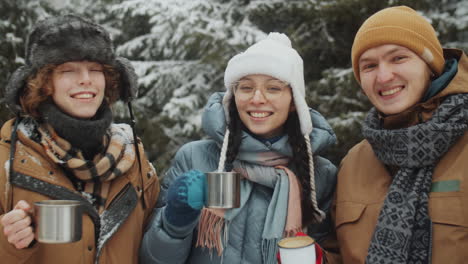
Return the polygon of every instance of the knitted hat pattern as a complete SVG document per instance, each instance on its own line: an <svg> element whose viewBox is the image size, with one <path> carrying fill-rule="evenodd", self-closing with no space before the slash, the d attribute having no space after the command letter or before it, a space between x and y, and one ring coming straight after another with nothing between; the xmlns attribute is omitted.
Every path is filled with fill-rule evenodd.
<svg viewBox="0 0 468 264"><path fill-rule="evenodd" d="M408 48L422 58L428 65L434 74L439 75L442 73L445 61L443 55L443 49L432 26L425 18L409 7L405 6L397 6L383 9L369 17L362 25L356 34L352 48L352 64L356 80L360 83L359 64L359 59L362 54L369 49L387 44L396 44Z"/></svg>
<svg viewBox="0 0 468 264"><path fill-rule="evenodd" d="M133 67L127 59L116 56L109 34L103 27L84 18L74 15L62 15L64 16L51 17L38 22L33 28L28 37L25 55L25 65L17 69L12 75L4 91L5 100L10 110L17 114L21 112L21 107L19 103L19 97L25 87L28 77L33 76L39 69L48 64L53 64L58 65L70 61L81 61L86 60L110 65L120 73L119 98L124 101L129 101L137 96L137 76Z"/></svg>
<svg viewBox="0 0 468 264"><path fill-rule="evenodd" d="M314 167L310 139L310 135L313 128L309 108L305 99L305 86L303 68L303 60L296 50L292 48L291 41L285 34L272 32L264 39L251 46L243 52L236 55L230 59L225 70L224 81L226 92L223 98L223 104L225 116L228 123L230 122L229 107L233 96L236 83L242 78L248 75L259 74L267 75L280 80L286 83L291 87L295 108L297 112L300 124L301 133L306 141L310 171L309 171L311 191L311 199L314 209L317 223L323 220L325 215L318 207L316 199L314 172ZM220 158L218 169L223 171L226 155L229 135L230 131L227 129L225 135Z"/></svg>

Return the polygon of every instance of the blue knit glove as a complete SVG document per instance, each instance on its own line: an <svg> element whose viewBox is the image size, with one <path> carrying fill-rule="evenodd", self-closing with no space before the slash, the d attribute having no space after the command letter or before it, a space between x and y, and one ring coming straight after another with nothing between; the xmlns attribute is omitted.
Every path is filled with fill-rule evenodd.
<svg viewBox="0 0 468 264"><path fill-rule="evenodd" d="M191 170L176 178L176 180L169 186L167 197L167 205L165 211L166 220L172 225L177 226L184 226L194 221L198 216L205 203L206 198L205 186L206 180L206 176L203 172L196 170Z"/></svg>

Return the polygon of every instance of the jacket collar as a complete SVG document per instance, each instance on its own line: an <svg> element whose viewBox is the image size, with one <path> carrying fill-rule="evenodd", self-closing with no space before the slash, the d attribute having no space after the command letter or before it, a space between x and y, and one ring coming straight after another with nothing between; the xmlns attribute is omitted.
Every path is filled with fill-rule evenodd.
<svg viewBox="0 0 468 264"><path fill-rule="evenodd" d="M214 93L208 101L205 107L202 118L202 127L206 134L208 135L220 145L222 145L226 128L226 121L222 104L222 101L224 93ZM324 117L319 113L313 109L309 109L310 117L313 124L313 130L310 136L312 144L312 150L314 154L318 154L336 143L336 137L332 129ZM292 151L287 139L289 138L285 136L274 142L263 142L255 138L244 130L242 133L242 142L239 150L258 152L267 151L275 151L288 156L292 156Z"/></svg>

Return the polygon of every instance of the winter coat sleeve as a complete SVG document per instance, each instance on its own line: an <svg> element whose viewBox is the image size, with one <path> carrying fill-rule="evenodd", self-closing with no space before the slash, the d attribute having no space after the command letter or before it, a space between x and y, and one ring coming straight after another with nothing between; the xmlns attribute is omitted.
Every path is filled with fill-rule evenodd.
<svg viewBox="0 0 468 264"><path fill-rule="evenodd" d="M10 204L9 197L11 193L11 186L8 181L9 157L10 152L10 148L9 143L5 142L5 140L1 138L0 147L0 214L0 219L7 213L11 210L14 205ZM29 248L21 249L16 249L15 246L8 242L7 238L4 234L3 229L3 225L0 224L0 255L2 259L2 263L22 263L33 257L34 253L37 252L37 245Z"/></svg>
<svg viewBox="0 0 468 264"><path fill-rule="evenodd" d="M154 217L150 224L148 229L145 233L140 251L140 263L172 263L170 264L184 263L190 254L192 246L193 235L193 231L199 221L197 220L183 227L176 227L171 225L165 220L164 213L166 201L166 197L168 188L175 178L192 169L191 154L191 144L186 144L176 154L175 158L171 167L162 179L161 190L156 207L154 210Z"/></svg>

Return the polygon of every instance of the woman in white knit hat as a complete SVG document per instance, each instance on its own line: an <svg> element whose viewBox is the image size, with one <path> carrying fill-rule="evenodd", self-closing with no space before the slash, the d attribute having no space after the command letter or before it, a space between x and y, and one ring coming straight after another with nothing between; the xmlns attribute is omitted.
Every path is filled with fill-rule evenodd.
<svg viewBox="0 0 468 264"><path fill-rule="evenodd" d="M204 110L202 127L211 139L188 143L179 150L171 167L163 179L161 201L166 201L166 205L156 209L156 216L144 238L141 252L141 261L147 263L276 263L277 243L281 238L294 235L308 227L308 234L319 241L327 235L329 221L327 217L336 180L336 167L329 161L317 154L336 142L336 138L331 128L319 113L309 108L305 100L305 88L303 72L303 61L285 34L271 33L267 37L231 59L227 66L224 79L227 92L213 94ZM243 174L240 208L227 210L203 208L206 195L204 190L205 172L216 171L219 167L227 171L235 170Z"/></svg>

